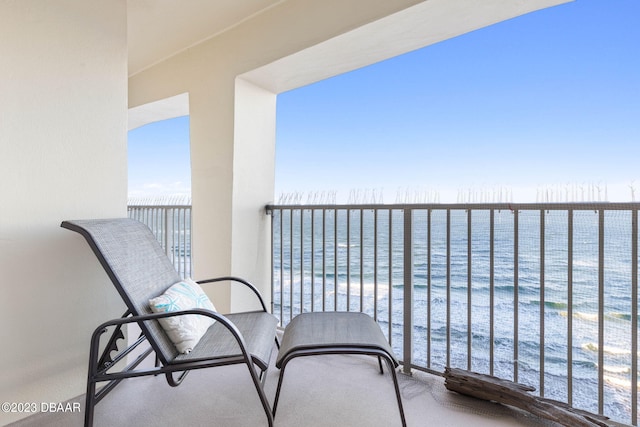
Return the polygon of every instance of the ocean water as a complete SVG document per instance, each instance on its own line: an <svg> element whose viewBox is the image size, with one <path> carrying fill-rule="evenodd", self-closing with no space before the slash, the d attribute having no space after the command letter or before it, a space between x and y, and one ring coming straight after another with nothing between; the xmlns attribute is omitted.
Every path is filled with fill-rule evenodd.
<svg viewBox="0 0 640 427"><path fill-rule="evenodd" d="M639 304L632 299L631 211L610 210L604 213L603 228L599 228L599 214L593 210L577 210L573 213L571 259L569 253L568 211L522 211L517 214L518 234L514 233L515 214L509 210L495 211L492 244L489 211L453 210L448 220L446 210L413 212L411 277L413 294L412 364L441 372L446 365L494 375L534 386L540 395L570 403L575 407L598 413L598 392L602 390L604 414L617 421L631 423L632 353L632 334L639 326L632 323L632 312ZM274 312L284 324L301 311L342 310L362 311L375 316L399 358L403 359L405 289L404 212L399 210L331 211L288 211L277 211L273 216Z"/></svg>

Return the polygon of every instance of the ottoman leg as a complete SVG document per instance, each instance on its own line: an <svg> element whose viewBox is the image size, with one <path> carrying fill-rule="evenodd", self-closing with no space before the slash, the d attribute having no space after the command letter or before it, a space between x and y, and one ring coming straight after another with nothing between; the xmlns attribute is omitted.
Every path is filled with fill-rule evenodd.
<svg viewBox="0 0 640 427"><path fill-rule="evenodd" d="M277 406L281 389L281 387L283 380L286 363L285 363L281 366L275 397L272 412L273 417L275 418Z"/></svg>

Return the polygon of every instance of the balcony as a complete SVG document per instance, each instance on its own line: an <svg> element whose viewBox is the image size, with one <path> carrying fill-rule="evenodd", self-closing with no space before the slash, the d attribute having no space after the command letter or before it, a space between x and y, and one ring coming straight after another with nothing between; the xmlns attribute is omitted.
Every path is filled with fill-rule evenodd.
<svg viewBox="0 0 640 427"><path fill-rule="evenodd" d="M403 364L401 382L409 423L439 414L452 425L471 414L496 425L493 415L500 413L507 425L519 425L524 414L446 392L441 376L445 366L472 370L532 385L540 396L556 399L590 412L603 414L618 422L637 425L638 221L638 203L576 203L568 204L356 205L268 206L272 221L272 309L284 327L297 313L313 311L362 311L376 318ZM338 375L315 378L316 361L302 361L296 378L305 394L317 407L333 407L340 418L367 402L344 406L345 392L353 386L355 395L370 391L390 394L364 412L371 415L372 407L381 411L372 420L394 420L397 414L388 377L370 376L351 365L372 363L347 357L335 357L327 361ZM186 246L176 252L174 242L187 242L189 220L175 221L175 215L190 218L189 207L130 208L130 215L149 223L180 265L191 252ZM276 371L272 370L266 386L273 397ZM289 425L285 405L276 424ZM336 401L321 402L338 393ZM302 416L298 406L291 417ZM313 407L304 416L313 419Z"/></svg>
<svg viewBox="0 0 640 427"><path fill-rule="evenodd" d="M638 203L565 204L361 205L268 206L272 221L272 309L284 326L298 313L313 311L362 311L376 318L403 364L399 378L408 424L513 426L550 424L523 411L447 392L441 376L445 366L473 370L536 386L538 395L567 402L574 407L609 416L613 422L637 425L637 405L638 241ZM376 359L354 356L327 356L293 361L282 391L276 426L350 425L383 426L400 425L390 377L378 375ZM127 380L97 406L95 425L200 425L214 419L226 426L265 425L264 415L249 381L238 383L240 365L193 374L177 391L170 388L162 377ZM149 224L182 275L190 274L190 206L130 206L129 215ZM81 426L83 411L41 414L16 422L15 426ZM272 367L266 381L267 396L273 401L278 371Z"/></svg>

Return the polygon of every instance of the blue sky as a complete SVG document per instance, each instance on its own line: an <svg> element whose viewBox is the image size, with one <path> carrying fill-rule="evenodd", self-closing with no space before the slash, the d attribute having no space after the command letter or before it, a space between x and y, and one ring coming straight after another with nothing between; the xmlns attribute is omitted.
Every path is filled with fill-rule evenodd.
<svg viewBox="0 0 640 427"><path fill-rule="evenodd" d="M153 123L130 131L128 135L129 185L129 197L134 198L156 196L190 195L191 191L189 140L189 117L187 116Z"/></svg>
<svg viewBox="0 0 640 427"><path fill-rule="evenodd" d="M640 196L640 0L580 0L510 20L355 71L278 95L275 202L281 193L335 191L339 201L346 201L351 189L384 191L384 202L394 202L400 193L438 194L440 202L460 201L461 194L495 194L500 188L516 202L535 201L544 191L578 200L585 190L606 187L610 201L631 201L630 185L637 187L636 201ZM130 132L130 194L139 196L154 191L172 195L189 189L188 117L152 124Z"/></svg>

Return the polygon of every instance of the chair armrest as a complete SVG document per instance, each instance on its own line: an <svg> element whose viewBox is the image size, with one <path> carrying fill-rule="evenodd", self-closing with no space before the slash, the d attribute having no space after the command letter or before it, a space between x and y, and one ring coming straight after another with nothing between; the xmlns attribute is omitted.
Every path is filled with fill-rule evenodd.
<svg viewBox="0 0 640 427"><path fill-rule="evenodd" d="M141 321L156 320L162 318L191 314L203 315L218 320L235 328L235 327L224 315L210 310L194 308L186 310L157 313L152 313L141 315L134 315L110 320L103 323L95 329L98 330L111 326L122 325L132 323L136 323Z"/></svg>
<svg viewBox="0 0 640 427"><path fill-rule="evenodd" d="M242 334L234 324L222 314L209 310L196 308L186 310L170 312L156 313L112 319L103 323L94 330L91 340L91 346L97 350L97 344L102 334L106 331L108 327L159 319L164 318L190 314L203 315L214 319L218 321L229 330L236 340L245 359L250 361L250 356L247 350L246 344Z"/></svg>
<svg viewBox="0 0 640 427"><path fill-rule="evenodd" d="M232 276L224 276L226 277L221 277L197 281L198 284L219 282L224 281L228 281L240 283L246 286L253 291L253 292L257 297L261 305L264 312L267 312L266 306L260 293L258 289L254 285L247 281L241 278Z"/></svg>

